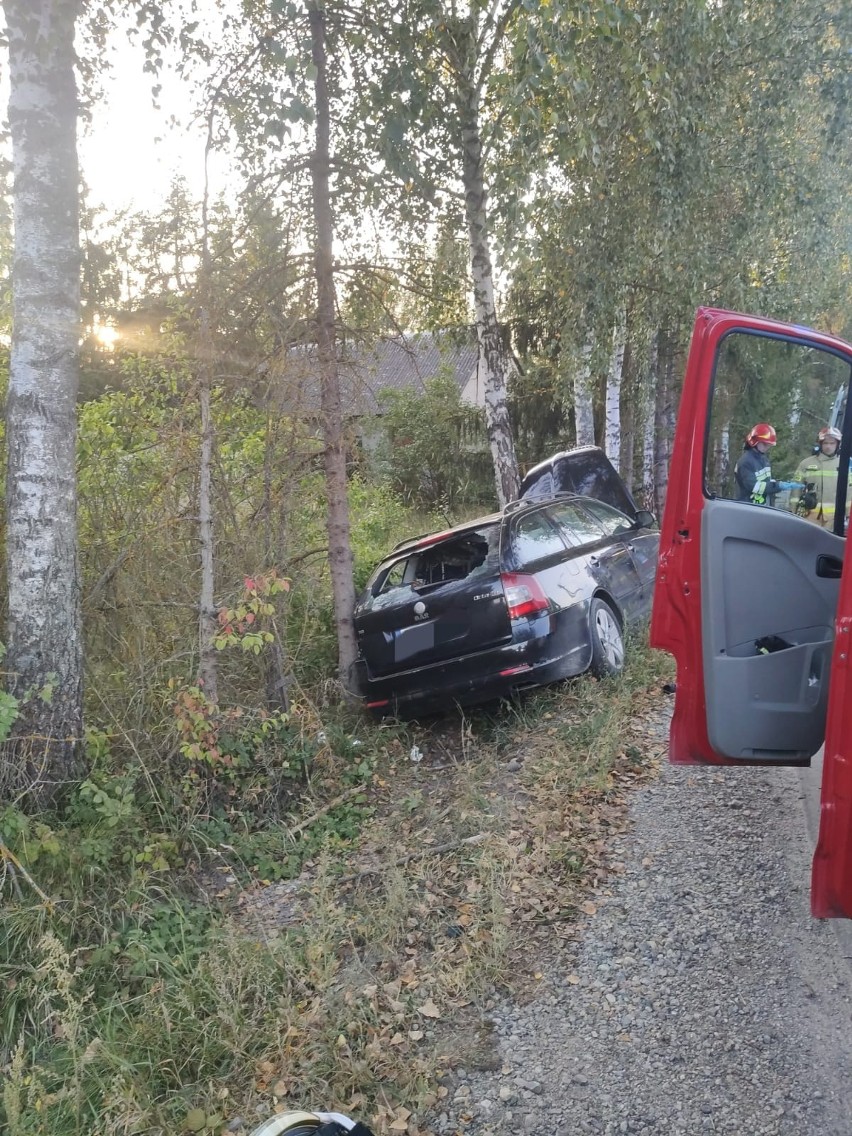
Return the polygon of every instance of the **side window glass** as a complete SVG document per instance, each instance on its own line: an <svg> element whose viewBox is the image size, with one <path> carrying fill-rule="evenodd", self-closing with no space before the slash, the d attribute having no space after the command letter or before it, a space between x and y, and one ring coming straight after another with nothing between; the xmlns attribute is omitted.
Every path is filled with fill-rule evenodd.
<svg viewBox="0 0 852 1136"><path fill-rule="evenodd" d="M375 591L375 594L381 594L400 588L404 583L406 570L409 564L409 560L405 559L396 562L392 565Z"/></svg>
<svg viewBox="0 0 852 1136"><path fill-rule="evenodd" d="M571 502L561 502L551 506L550 512L572 546L577 547L599 541L605 534L604 528L578 504Z"/></svg>
<svg viewBox="0 0 852 1136"><path fill-rule="evenodd" d="M552 524L544 511L537 512L518 518L512 529L510 540L513 560L520 567L547 557L566 552L565 544L556 527Z"/></svg>
<svg viewBox="0 0 852 1136"><path fill-rule="evenodd" d="M603 527L607 535L616 535L629 532L633 527L631 520L618 510L602 502L588 501L584 503L585 507Z"/></svg>
<svg viewBox="0 0 852 1136"><path fill-rule="evenodd" d="M845 359L817 346L743 331L730 333L721 341L715 363L711 411L704 461L705 488L708 495L789 511L831 530L834 526L836 502L842 498L846 517L849 509L849 465L848 444L844 449L845 476L840 476L844 397L849 383L849 366ZM834 531L844 529L841 521Z"/></svg>

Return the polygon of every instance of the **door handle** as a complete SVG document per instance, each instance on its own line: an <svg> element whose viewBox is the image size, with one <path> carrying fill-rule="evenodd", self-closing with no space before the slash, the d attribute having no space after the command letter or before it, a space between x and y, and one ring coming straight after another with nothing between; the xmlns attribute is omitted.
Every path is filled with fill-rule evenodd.
<svg viewBox="0 0 852 1136"><path fill-rule="evenodd" d="M818 578L833 579L840 579L842 575L843 565L842 560L835 556L822 554L817 559L816 574Z"/></svg>

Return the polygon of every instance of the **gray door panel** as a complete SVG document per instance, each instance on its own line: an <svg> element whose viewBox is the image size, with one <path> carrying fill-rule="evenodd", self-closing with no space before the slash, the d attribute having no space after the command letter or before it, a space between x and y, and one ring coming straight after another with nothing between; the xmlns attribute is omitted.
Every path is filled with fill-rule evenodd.
<svg viewBox="0 0 852 1136"><path fill-rule="evenodd" d="M823 743L839 580L817 575L820 556L842 559L846 541L801 518L772 508L716 499L707 502L702 512L701 553L702 633L708 734L712 747L724 756L766 761L810 758ZM770 639L762 649L758 640Z"/></svg>

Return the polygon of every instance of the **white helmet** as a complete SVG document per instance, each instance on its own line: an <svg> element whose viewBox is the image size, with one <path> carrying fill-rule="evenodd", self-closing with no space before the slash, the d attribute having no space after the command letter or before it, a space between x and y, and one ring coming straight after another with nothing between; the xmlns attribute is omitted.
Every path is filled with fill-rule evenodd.
<svg viewBox="0 0 852 1136"><path fill-rule="evenodd" d="M294 1111L277 1114L260 1125L251 1132L249 1136L317 1136L341 1136L345 1133L351 1133L355 1136L372 1136L369 1129L342 1114L336 1113Z"/></svg>

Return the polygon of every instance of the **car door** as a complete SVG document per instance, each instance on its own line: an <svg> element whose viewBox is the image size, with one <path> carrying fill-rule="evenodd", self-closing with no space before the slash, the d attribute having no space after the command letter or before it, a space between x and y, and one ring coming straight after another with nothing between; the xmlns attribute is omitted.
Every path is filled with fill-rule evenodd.
<svg viewBox="0 0 852 1136"><path fill-rule="evenodd" d="M600 504L600 516L592 512L595 502L575 499L558 501L550 505L549 511L572 545L582 550L585 567L597 584L611 594L620 609L629 619L633 619L641 606L641 587L637 568L621 532L623 527L630 528L630 521L616 510Z"/></svg>
<svg viewBox="0 0 852 1136"><path fill-rule="evenodd" d="M625 573L625 581L631 589L629 599L625 603L625 608L630 618L647 617L650 611L659 545L659 534L646 529L619 510L603 502L585 499L582 506L602 525L607 535L614 538L629 556L636 575L635 581L632 573Z"/></svg>
<svg viewBox="0 0 852 1136"><path fill-rule="evenodd" d="M852 703L848 641L852 624L852 572L842 580L846 479L839 478L835 533L782 509L738 500L734 472L740 444L732 440L766 417L767 404L780 411L778 446L771 458L775 477L796 466L797 451L827 418L839 381L849 387L852 359L851 345L808 329L725 311L700 308L695 322L675 436L662 529L650 642L672 653L677 661L677 687L670 736L670 759L679 763L804 765L826 743L820 835L814 867L813 909L816 914L852 916ZM847 430L841 444L840 467L849 463L852 436Z"/></svg>

